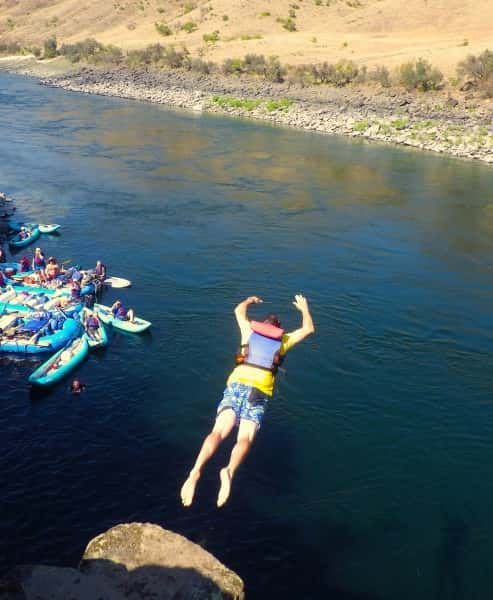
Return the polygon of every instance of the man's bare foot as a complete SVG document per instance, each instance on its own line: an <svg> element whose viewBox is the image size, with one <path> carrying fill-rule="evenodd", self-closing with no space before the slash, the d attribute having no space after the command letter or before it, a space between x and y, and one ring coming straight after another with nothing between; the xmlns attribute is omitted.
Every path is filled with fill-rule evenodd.
<svg viewBox="0 0 493 600"><path fill-rule="evenodd" d="M181 499L184 507L188 507L192 504L197 483L200 477L200 472L192 470L189 475L187 479L184 483L181 489Z"/></svg>
<svg viewBox="0 0 493 600"><path fill-rule="evenodd" d="M220 507L224 505L228 499L230 494L231 488L231 475L227 467L220 470L220 478L221 484L217 500L217 506Z"/></svg>

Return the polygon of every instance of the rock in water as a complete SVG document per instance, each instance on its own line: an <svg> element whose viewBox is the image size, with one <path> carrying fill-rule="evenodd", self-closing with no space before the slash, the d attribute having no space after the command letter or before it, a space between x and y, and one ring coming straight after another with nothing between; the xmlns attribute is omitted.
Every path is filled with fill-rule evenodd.
<svg viewBox="0 0 493 600"><path fill-rule="evenodd" d="M38 566L17 567L0 582L0 600L179 600L217 600L221 599L243 600L245 596L243 580L208 552L182 536L152 524L131 523L118 525L89 542L78 569Z"/></svg>

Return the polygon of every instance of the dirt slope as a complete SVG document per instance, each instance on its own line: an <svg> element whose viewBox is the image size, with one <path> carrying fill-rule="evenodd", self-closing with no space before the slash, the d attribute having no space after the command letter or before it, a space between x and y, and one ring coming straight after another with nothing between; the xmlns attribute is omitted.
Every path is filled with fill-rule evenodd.
<svg viewBox="0 0 493 600"><path fill-rule="evenodd" d="M0 41L15 40L20 42L41 44L49 36L55 34L60 43L77 41L89 37L126 48L140 48L152 43L185 44L192 53L214 61L255 53L278 56L283 62L291 64L309 63L349 58L361 64L394 66L412 58L425 57L449 75L453 75L456 63L470 53L477 53L488 47L493 49L493 0L203 0L36 0L0 0ZM172 35L164 37L156 31L155 22L165 23L172 29ZM287 31L277 19L287 19L290 11L297 31ZM218 31L219 41L206 44L202 35ZM188 22L195 23L196 30L188 33L180 28Z"/></svg>

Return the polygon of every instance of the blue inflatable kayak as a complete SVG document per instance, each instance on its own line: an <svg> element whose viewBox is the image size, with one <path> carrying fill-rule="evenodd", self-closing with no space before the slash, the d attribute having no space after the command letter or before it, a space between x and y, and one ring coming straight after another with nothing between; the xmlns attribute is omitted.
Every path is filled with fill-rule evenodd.
<svg viewBox="0 0 493 600"><path fill-rule="evenodd" d="M111 324L114 328L131 333L140 333L145 331L151 326L151 322L145 320L137 317L135 317L134 322L114 318L110 307L96 303L93 308L104 324Z"/></svg>
<svg viewBox="0 0 493 600"><path fill-rule="evenodd" d="M9 240L9 245L16 248L23 248L29 245L39 238L40 234L39 228L37 226L32 229L27 231L27 236L24 240L20 238L20 233L15 236Z"/></svg>
<svg viewBox="0 0 493 600"><path fill-rule="evenodd" d="M63 324L62 328L54 333L49 335L43 335L35 342L32 341L32 336L22 336L10 338L6 336L0 337L0 352L25 353L31 354L56 351L63 347L69 341L78 336L81 332L81 325L79 321L68 317Z"/></svg>
<svg viewBox="0 0 493 600"><path fill-rule="evenodd" d="M89 348L86 338L83 336L72 340L63 348L57 352L30 375L28 381L34 385L45 386L53 385L59 381L80 364L87 356Z"/></svg>

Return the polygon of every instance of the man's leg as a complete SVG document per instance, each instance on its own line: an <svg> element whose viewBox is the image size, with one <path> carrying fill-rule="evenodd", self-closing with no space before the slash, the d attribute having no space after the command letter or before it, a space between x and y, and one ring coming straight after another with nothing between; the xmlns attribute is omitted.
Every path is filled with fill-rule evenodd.
<svg viewBox="0 0 493 600"><path fill-rule="evenodd" d="M220 471L220 478L221 484L217 500L217 507L223 506L228 499L230 494L232 479L237 469L246 457L249 451L259 427L258 423L251 420L241 419L236 443L231 454L229 464Z"/></svg>
<svg viewBox="0 0 493 600"><path fill-rule="evenodd" d="M191 505L193 500L196 485L200 477L202 468L215 452L220 444L230 433L236 423L236 414L232 408L227 408L219 413L217 417L212 431L205 439L194 466L190 472L189 476L181 488L181 497L183 505L187 507Z"/></svg>

